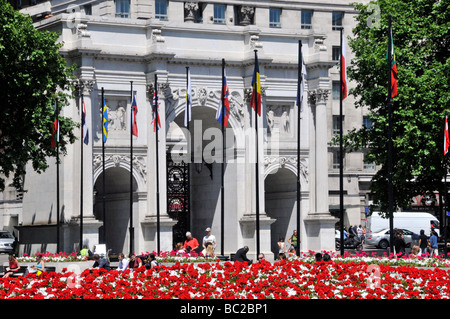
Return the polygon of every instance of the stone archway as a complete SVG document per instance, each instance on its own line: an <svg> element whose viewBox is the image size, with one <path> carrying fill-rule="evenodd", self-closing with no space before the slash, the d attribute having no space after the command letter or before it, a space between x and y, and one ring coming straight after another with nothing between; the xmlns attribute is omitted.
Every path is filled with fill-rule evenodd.
<svg viewBox="0 0 450 319"><path fill-rule="evenodd" d="M130 206L130 175L129 170L118 166L107 167L104 173L102 172L99 174L94 185L95 198L94 199L94 215L96 219L103 222L103 226L100 227L99 232L100 242L106 244L107 248L112 250L112 253L128 252L129 248ZM132 181L133 201L133 220L136 225L138 213L138 200L136 194L138 189L138 185L134 176ZM106 193L105 194L105 216L103 216L103 174L105 174Z"/></svg>
<svg viewBox="0 0 450 319"><path fill-rule="evenodd" d="M280 237L283 237L288 247L288 239L292 234L293 230L296 229L296 209L297 205L296 188L296 176L289 168L279 168L274 172L267 175L265 179L265 206L267 215L276 221L271 224L271 250L274 254L275 258L278 254L278 248L277 243Z"/></svg>
<svg viewBox="0 0 450 319"><path fill-rule="evenodd" d="M188 159L190 175L189 181L190 195L190 209L189 230L200 242L205 234L205 229L210 226L217 240L217 252L220 248L221 228L221 176L222 150L222 141L221 124L215 119L220 100L220 90L209 90L204 87L199 87L193 95L193 103L189 133L184 125L185 101L179 100L177 105L171 103L167 110L166 127L168 127L166 138L167 151L173 155L177 148L183 148L183 152L187 152L186 137L190 136L191 146L191 153ZM245 143L238 139L243 139L243 116L241 115L243 106L242 95L233 90L230 99L230 106L231 114L229 120L229 125L226 129L226 158L232 158L233 163L225 163L224 195L225 199L226 219L230 226L225 226L224 234L231 240L224 239L225 246L229 245L228 249L235 250L235 240L237 236L238 228L230 222L237 219L236 201L237 193L236 181L237 167L234 148ZM179 95L183 96L183 89Z"/></svg>

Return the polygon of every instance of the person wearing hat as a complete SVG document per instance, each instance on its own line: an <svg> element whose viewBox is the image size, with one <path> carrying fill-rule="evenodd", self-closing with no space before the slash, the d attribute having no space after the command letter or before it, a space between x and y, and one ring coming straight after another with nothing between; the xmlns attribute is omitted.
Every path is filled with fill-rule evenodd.
<svg viewBox="0 0 450 319"><path fill-rule="evenodd" d="M211 234L211 228L209 227L205 229L206 234L203 238L202 245L204 249L204 251L206 251L206 247L207 243L211 243L213 250L213 252L216 248L216 240L215 236Z"/></svg>

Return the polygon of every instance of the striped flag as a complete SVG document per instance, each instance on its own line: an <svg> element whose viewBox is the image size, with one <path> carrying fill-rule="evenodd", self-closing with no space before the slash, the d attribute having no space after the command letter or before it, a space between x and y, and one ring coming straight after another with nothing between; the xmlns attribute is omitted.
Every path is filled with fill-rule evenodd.
<svg viewBox="0 0 450 319"><path fill-rule="evenodd" d="M398 95L397 88L397 66L395 58L395 53L393 39L392 32L392 28L390 28L389 32L389 36L391 44L391 52L389 52L389 48L387 54L387 59L389 59L389 53L391 56L390 74L391 78L391 96L392 98Z"/></svg>
<svg viewBox="0 0 450 319"><path fill-rule="evenodd" d="M103 122L102 129L103 141L104 143L107 141L108 133L108 116L107 107L105 99L103 99Z"/></svg>
<svg viewBox="0 0 450 319"><path fill-rule="evenodd" d="M138 110L136 100L134 95L131 107L131 116L133 117L132 120L132 135L136 136L136 137L138 136L137 119L136 120Z"/></svg>
<svg viewBox="0 0 450 319"><path fill-rule="evenodd" d="M152 112L153 118L152 122L154 131L155 132L157 128L159 130L161 126L160 119L159 110L158 112L159 106L155 105L157 104L157 98L156 98L158 93L155 88L154 97L153 95Z"/></svg>
<svg viewBox="0 0 450 319"><path fill-rule="evenodd" d="M225 127L228 127L229 115L230 115L229 96L229 90L227 84L226 78L226 74L224 74L224 78L223 81L224 85L221 91L221 98L219 103L219 107L216 114L216 118L221 124L222 122L222 117L224 114L224 119L225 119L224 123L223 123ZM222 107L223 109L222 100L222 96L223 96L224 106L225 104L225 109L223 112Z"/></svg>
<svg viewBox="0 0 450 319"><path fill-rule="evenodd" d="M348 84L346 67L347 67L345 38L342 34L342 38L341 59L342 69L341 78L342 88L341 86L342 94L342 100L343 100L347 97L348 93L348 89L347 84Z"/></svg>
<svg viewBox="0 0 450 319"><path fill-rule="evenodd" d="M447 155L448 151L449 151L450 143L449 133L448 124L447 115L445 118L444 139L444 156Z"/></svg>
<svg viewBox="0 0 450 319"><path fill-rule="evenodd" d="M251 98L250 105L257 113L257 114L261 116L261 91L260 74L257 56L255 52L255 66L252 81L252 87L253 89ZM255 97L256 94L256 99Z"/></svg>
<svg viewBox="0 0 450 319"><path fill-rule="evenodd" d="M89 135L87 123L86 116L86 109L84 99L84 97L82 101L83 106L82 115L82 135L84 143L87 145L89 144Z"/></svg>

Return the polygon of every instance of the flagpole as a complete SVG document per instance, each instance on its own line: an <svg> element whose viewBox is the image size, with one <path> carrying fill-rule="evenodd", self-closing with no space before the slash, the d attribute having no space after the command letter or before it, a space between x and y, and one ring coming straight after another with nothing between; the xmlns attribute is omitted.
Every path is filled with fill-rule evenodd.
<svg viewBox="0 0 450 319"><path fill-rule="evenodd" d="M341 60L340 67L340 114L339 118L340 126L340 130L339 134L340 138L340 148L339 165L340 173L339 177L340 193L340 252L343 257L344 253L344 214L343 181L343 159L344 155L343 150L343 94L342 90L343 86L343 58L342 60L344 50L343 45L343 26L340 29L340 45L341 49L340 50L341 54L340 59Z"/></svg>
<svg viewBox="0 0 450 319"><path fill-rule="evenodd" d="M225 92L225 83L224 79L225 75L225 59L222 59L222 88L221 92L222 114L222 150L221 179L221 255L224 256L224 176L225 154L225 131L224 127L225 119L225 98L224 100Z"/></svg>
<svg viewBox="0 0 450 319"><path fill-rule="evenodd" d="M157 191L156 189L157 211L157 249L159 255L160 249L160 212L159 179L159 162L158 139L158 118L159 120L158 111L158 93L157 74L155 74L155 108L154 106L155 112L155 124L156 130L155 128L156 136L156 185Z"/></svg>
<svg viewBox="0 0 450 319"><path fill-rule="evenodd" d="M259 196L259 165L258 146L259 142L258 133L258 113L257 115L258 107L258 102L257 91L254 95L255 103L255 129L256 141L255 145L256 153L256 169L255 173L256 183L256 234L257 257L260 252L260 227ZM254 50L255 56L255 67L256 69L257 57L257 49ZM257 75L255 81L255 90L257 90L258 82Z"/></svg>
<svg viewBox="0 0 450 319"><path fill-rule="evenodd" d="M187 105L186 110L186 126L189 133L190 138L190 118L191 99L189 98L191 93L189 90L190 90L190 71L189 67L186 67L186 101ZM189 213L189 217L187 219L186 217L187 223L187 228L190 229L190 204L191 199L190 192L190 184L191 180L190 171L190 166L191 165L187 164L187 174L188 178L187 189L188 196L187 203L187 208L185 208L186 212ZM191 151L191 140L189 138L188 143L188 154L190 157Z"/></svg>
<svg viewBox="0 0 450 319"><path fill-rule="evenodd" d="M105 245L106 243L106 199L106 191L105 170L105 154L104 125L104 119L105 121L104 114L105 103L104 96L104 89L103 86L101 90L102 98L102 150L102 168L103 172L102 176L103 188L102 202L103 206L102 205L103 213L103 236L102 240Z"/></svg>
<svg viewBox="0 0 450 319"><path fill-rule="evenodd" d="M392 168L393 167L392 158L393 145L392 138L392 81L391 77L392 67L392 17L393 16L389 15L388 46L388 67L389 71L388 76L388 191L389 213L390 244L390 251L393 252L393 241L394 237L393 230L393 190L392 179L393 175Z"/></svg>
<svg viewBox="0 0 450 319"><path fill-rule="evenodd" d="M80 242L79 247L80 251L81 251L83 243L83 190L84 192L83 183L84 185L83 178L83 156L84 132L84 128L82 124L81 131L81 141L80 146L81 144L80 157L80 190ZM84 110L84 96L82 92L83 88L81 87L80 86L81 94L81 103L80 108L81 112L81 123L84 123L84 116L83 118Z"/></svg>
<svg viewBox="0 0 450 319"><path fill-rule="evenodd" d="M59 191L60 186L59 165L60 167L59 150L59 111L57 108L56 113L56 121L57 125L56 132L56 138L57 158L57 223L57 245L56 249L58 254L60 251L60 189Z"/></svg>
<svg viewBox="0 0 450 319"><path fill-rule="evenodd" d="M444 201L439 204L443 207L443 213L441 225L441 233L444 237L444 258L448 258L448 249L447 245L449 236L449 228L447 224L448 220L447 212L448 208L447 201L448 196L447 181L447 169L446 156L449 149L448 140L448 122L447 115L445 115L444 124L444 153L442 163L443 161L444 173Z"/></svg>
<svg viewBox="0 0 450 319"><path fill-rule="evenodd" d="M130 241L130 253L134 253L134 238L133 215L133 120L135 115L133 108L133 81L130 81L130 96L131 100L130 105L130 191L129 189L130 195L130 217L129 215L130 223L129 231Z"/></svg>
<svg viewBox="0 0 450 319"><path fill-rule="evenodd" d="M296 253L298 257L300 254L300 228L301 196L301 189L300 172L301 168L300 161L300 150L301 142L300 144L301 129L300 131L301 125L301 107L302 99L300 91L300 87L302 84L303 79L302 78L303 63L302 56L302 42L300 39L298 42L298 73L297 96L297 123L298 121L297 130L297 217L297 221L296 225L297 231L297 242Z"/></svg>

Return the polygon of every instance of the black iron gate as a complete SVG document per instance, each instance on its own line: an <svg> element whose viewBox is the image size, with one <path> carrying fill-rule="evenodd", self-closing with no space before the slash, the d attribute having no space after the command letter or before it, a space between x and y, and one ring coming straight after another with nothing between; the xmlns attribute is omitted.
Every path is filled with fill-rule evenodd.
<svg viewBox="0 0 450 319"><path fill-rule="evenodd" d="M173 248L179 242L184 243L186 238L185 234L190 228L190 211L189 186L190 182L189 177L189 164L183 162L173 161L171 155L170 150L167 154L167 212L170 217L178 221L173 227Z"/></svg>

